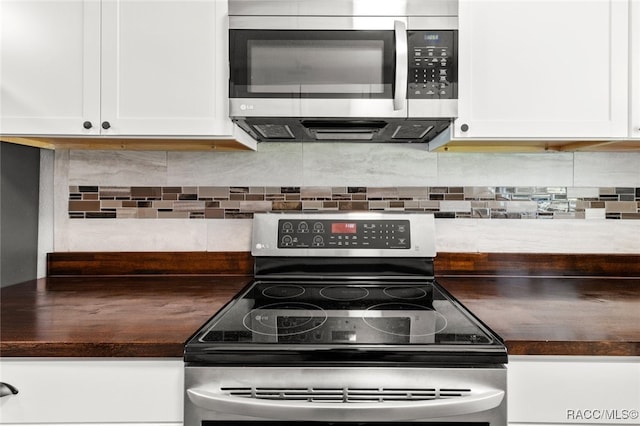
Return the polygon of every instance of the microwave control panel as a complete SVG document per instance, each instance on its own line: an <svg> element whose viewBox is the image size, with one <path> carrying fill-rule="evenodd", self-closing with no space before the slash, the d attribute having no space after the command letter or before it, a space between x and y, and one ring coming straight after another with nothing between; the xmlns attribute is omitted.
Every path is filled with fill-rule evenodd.
<svg viewBox="0 0 640 426"><path fill-rule="evenodd" d="M407 32L408 38L408 54L409 68L407 98L412 99L457 99L457 30L418 30L411 30Z"/></svg>

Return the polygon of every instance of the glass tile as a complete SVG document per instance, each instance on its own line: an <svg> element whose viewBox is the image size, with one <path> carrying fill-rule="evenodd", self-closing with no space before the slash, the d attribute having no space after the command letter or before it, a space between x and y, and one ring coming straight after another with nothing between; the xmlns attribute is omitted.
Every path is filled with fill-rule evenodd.
<svg viewBox="0 0 640 426"><path fill-rule="evenodd" d="M365 187L348 187L347 190L348 193L359 193L366 194L367 192L367 188Z"/></svg>
<svg viewBox="0 0 640 426"><path fill-rule="evenodd" d="M635 194L635 188L627 187L616 187L614 191L618 194Z"/></svg>
<svg viewBox="0 0 640 426"><path fill-rule="evenodd" d="M249 193L249 187L229 187L229 193L243 193L241 194Z"/></svg>
<svg viewBox="0 0 640 426"><path fill-rule="evenodd" d="M98 192L98 186L79 186L78 188L78 192Z"/></svg>
<svg viewBox="0 0 640 426"><path fill-rule="evenodd" d="M225 215L225 211L223 209L215 208L206 208L204 212L205 216L205 218L210 219L224 219Z"/></svg>
<svg viewBox="0 0 640 426"><path fill-rule="evenodd" d="M295 193L299 194L300 192L300 187L281 187L281 188L280 192L284 194L290 194ZM248 193L248 189L247 187L247 191Z"/></svg>
<svg viewBox="0 0 640 426"><path fill-rule="evenodd" d="M488 199L492 200L495 199L496 193L496 189L493 187L464 187L464 195L465 199L478 199L476 200Z"/></svg>
<svg viewBox="0 0 640 426"><path fill-rule="evenodd" d="M165 194L177 194L182 192L182 187L162 187L162 193Z"/></svg>

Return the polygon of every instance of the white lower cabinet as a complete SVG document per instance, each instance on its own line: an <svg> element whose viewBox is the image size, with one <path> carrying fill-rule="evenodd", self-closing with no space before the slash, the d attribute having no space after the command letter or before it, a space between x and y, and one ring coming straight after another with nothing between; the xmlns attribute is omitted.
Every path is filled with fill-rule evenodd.
<svg viewBox="0 0 640 426"><path fill-rule="evenodd" d="M508 421L511 426L538 425L594 424L601 425L640 425L640 357L511 356L508 362Z"/></svg>
<svg viewBox="0 0 640 426"><path fill-rule="evenodd" d="M18 394L0 398L0 424L85 424L114 423L123 424L178 426L183 423L183 359L132 359L0 358L0 382L8 383L18 389Z"/></svg>

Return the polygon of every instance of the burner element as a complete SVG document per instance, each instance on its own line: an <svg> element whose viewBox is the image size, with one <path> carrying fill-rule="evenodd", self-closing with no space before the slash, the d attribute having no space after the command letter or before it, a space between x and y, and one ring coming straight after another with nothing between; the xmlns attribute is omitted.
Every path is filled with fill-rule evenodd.
<svg viewBox="0 0 640 426"><path fill-rule="evenodd" d="M401 287L386 287L383 291L386 296L396 299L413 300L420 299L427 296L428 292L424 288L411 286L405 286Z"/></svg>
<svg viewBox="0 0 640 426"><path fill-rule="evenodd" d="M337 301L353 301L360 300L366 298L369 294L369 290L363 287L349 286L329 286L321 289L319 292L320 295L327 299Z"/></svg>
<svg viewBox="0 0 640 426"><path fill-rule="evenodd" d="M307 333L320 327L327 321L327 313L319 306L307 303L297 302L282 302L262 306L260 308L251 310L245 315L242 321L244 327L248 330L254 333L266 336L277 336L279 337L297 335Z"/></svg>
<svg viewBox="0 0 640 426"><path fill-rule="evenodd" d="M427 308L423 306L411 303L393 303L383 303L371 306L366 309L362 318L363 322L373 329L380 332L396 336L411 337L417 337L432 336L443 331L447 326L447 319L440 313L435 310ZM394 327L394 322L390 321L383 315L393 311L395 317L406 316L420 321L419 327L413 327L417 321L412 321L412 328L408 332Z"/></svg>
<svg viewBox="0 0 640 426"><path fill-rule="evenodd" d="M273 285L262 290L262 294L266 297L274 299L283 299L294 298L302 295L305 293L305 289L301 286L295 285Z"/></svg>

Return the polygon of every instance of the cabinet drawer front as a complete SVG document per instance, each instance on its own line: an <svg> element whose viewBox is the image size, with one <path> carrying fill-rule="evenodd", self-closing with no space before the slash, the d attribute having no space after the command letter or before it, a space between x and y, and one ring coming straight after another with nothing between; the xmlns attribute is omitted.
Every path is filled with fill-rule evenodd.
<svg viewBox="0 0 640 426"><path fill-rule="evenodd" d="M120 422L182 422L183 360L78 360L56 359L5 359L0 360L0 381L11 384L17 388L20 393L0 399L0 423L77 423Z"/></svg>
<svg viewBox="0 0 640 426"><path fill-rule="evenodd" d="M559 424L639 425L638 414L640 410L640 357L583 357L511 356L507 367L508 375L508 419L510 424L544 424L551 425Z"/></svg>

